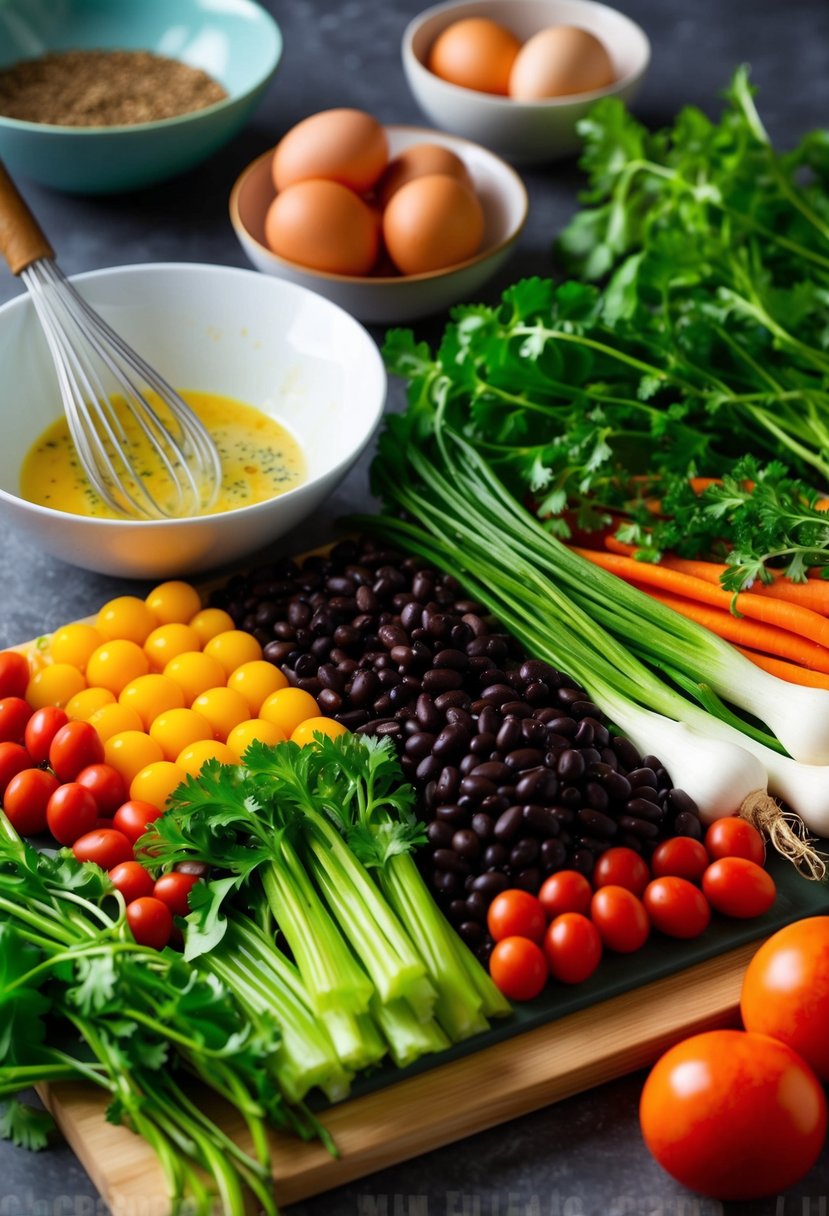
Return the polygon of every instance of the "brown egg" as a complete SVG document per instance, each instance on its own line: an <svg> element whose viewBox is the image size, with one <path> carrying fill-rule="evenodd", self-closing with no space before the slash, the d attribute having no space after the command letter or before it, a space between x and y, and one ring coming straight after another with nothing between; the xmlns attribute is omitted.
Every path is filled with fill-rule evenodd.
<svg viewBox="0 0 829 1216"><path fill-rule="evenodd" d="M343 108L319 112L307 118L289 130L276 147L273 157L272 174L276 190L280 191L297 182L310 179L326 179L338 182L361 194L371 189L379 178L387 162L388 150L386 134L380 123L370 115L360 110Z"/></svg>
<svg viewBox="0 0 829 1216"><path fill-rule="evenodd" d="M479 250L484 230L484 218L481 204L472 190L456 178L445 174L435 174L416 178L403 185L393 196L383 214L383 235L387 251L395 265L405 274L417 274L448 268L473 256Z"/></svg>
<svg viewBox="0 0 829 1216"><path fill-rule="evenodd" d="M527 41L521 49L513 64L509 80L509 95L516 100L529 101L594 91L609 86L616 79L611 59L604 45L592 34L586 30L572 26L560 25L542 30Z"/></svg>
<svg viewBox="0 0 829 1216"><path fill-rule="evenodd" d="M407 148L389 162L376 187L376 195L381 207L385 207L392 196L401 186L418 177L434 174L445 174L456 178L470 188L474 189L471 177L462 159L449 149L437 144L421 143Z"/></svg>
<svg viewBox="0 0 829 1216"><path fill-rule="evenodd" d="M288 260L310 268L331 273L362 276L370 272L378 255L379 243L379 229L377 217L363 200L351 190L337 182L317 179L295 183L279 193L269 207L265 220L265 238L273 252Z"/></svg>
<svg viewBox="0 0 829 1216"><path fill-rule="evenodd" d="M510 72L521 45L518 39L505 27L487 18L465 18L453 23L438 36L430 48L427 60L428 69L448 82L471 89L488 93L506 95L508 91Z"/></svg>

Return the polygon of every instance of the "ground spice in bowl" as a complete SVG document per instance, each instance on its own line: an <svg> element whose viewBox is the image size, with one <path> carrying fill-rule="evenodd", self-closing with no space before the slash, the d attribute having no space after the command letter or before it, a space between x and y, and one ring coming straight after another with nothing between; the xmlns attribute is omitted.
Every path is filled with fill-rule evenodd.
<svg viewBox="0 0 829 1216"><path fill-rule="evenodd" d="M74 50L50 53L36 59L20 61L0 71L0 115L29 122L78 127L96 127L140 124L174 117L207 107L228 97L226 90L206 73L176 60L142 50L103 50Z"/></svg>

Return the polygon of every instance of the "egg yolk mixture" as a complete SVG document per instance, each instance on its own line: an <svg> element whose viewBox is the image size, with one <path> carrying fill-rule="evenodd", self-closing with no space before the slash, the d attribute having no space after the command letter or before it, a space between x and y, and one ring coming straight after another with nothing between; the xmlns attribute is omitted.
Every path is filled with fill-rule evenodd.
<svg viewBox="0 0 829 1216"><path fill-rule="evenodd" d="M179 390L181 396L204 424L217 446L222 466L222 478L218 496L201 514L214 514L265 501L303 482L306 473L304 458L298 443L283 426L257 409L227 397L202 392ZM88 482L75 449L65 418L59 419L43 433L26 456L20 475L20 495L36 504L74 514L115 519L124 517L102 500ZM168 475L136 423L116 396L111 399L128 438L126 456L130 465L140 472L157 501L163 501L170 489ZM164 408L155 394L147 392L147 400L164 418Z"/></svg>

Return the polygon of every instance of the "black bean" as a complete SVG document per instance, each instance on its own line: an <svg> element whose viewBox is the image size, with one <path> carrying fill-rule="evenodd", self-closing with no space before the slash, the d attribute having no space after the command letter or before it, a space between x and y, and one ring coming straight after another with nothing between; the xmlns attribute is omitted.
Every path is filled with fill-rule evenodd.
<svg viewBox="0 0 829 1216"><path fill-rule="evenodd" d="M592 873L595 863L595 856L591 850L582 847L578 847L572 853L570 859L570 863L573 869L589 877Z"/></svg>
<svg viewBox="0 0 829 1216"><path fill-rule="evenodd" d="M488 906L488 902L480 892L473 890L466 898L466 905L468 918L485 924Z"/></svg>
<svg viewBox="0 0 829 1216"><path fill-rule="evenodd" d="M588 849L597 857L607 850L611 842L606 838L599 837L580 832L577 838L576 847Z"/></svg>
<svg viewBox="0 0 829 1216"><path fill-rule="evenodd" d="M437 757L446 758L459 755L467 750L470 738L469 731L457 724L452 724L444 727L434 739L432 750Z"/></svg>
<svg viewBox="0 0 829 1216"><path fill-rule="evenodd" d="M485 937L485 931L483 926L473 921L466 921L459 924L458 929L458 933L467 945L474 948L482 943Z"/></svg>
<svg viewBox="0 0 829 1216"><path fill-rule="evenodd" d="M450 900L447 910L448 918L457 926L467 920L469 915L465 898Z"/></svg>
<svg viewBox="0 0 829 1216"><path fill-rule="evenodd" d="M538 681L528 684L524 690L523 694L526 701L534 707L539 706L549 705L550 699L550 690L546 683Z"/></svg>
<svg viewBox="0 0 829 1216"><path fill-rule="evenodd" d="M478 810L472 818L471 823L471 828L480 840L487 842L492 839L494 831L494 822L490 815Z"/></svg>
<svg viewBox="0 0 829 1216"><path fill-rule="evenodd" d="M471 773L463 776L460 785L461 795L466 795L478 802L490 795L494 795L497 787L491 780Z"/></svg>
<svg viewBox="0 0 829 1216"><path fill-rule="evenodd" d="M430 754L422 759L418 764L416 774L418 781L423 782L427 782L433 779L437 779L443 767L441 759L433 754Z"/></svg>
<svg viewBox="0 0 829 1216"><path fill-rule="evenodd" d="M379 737L390 737L396 739L402 736L402 728L400 723L393 719L384 719L380 720L376 720L359 729L359 733L373 734Z"/></svg>
<svg viewBox="0 0 829 1216"><path fill-rule="evenodd" d="M531 718L533 713L532 707L524 701L518 700L513 700L502 703L499 710L506 716L514 716L520 719Z"/></svg>
<svg viewBox="0 0 829 1216"><path fill-rule="evenodd" d="M616 821L611 817L599 810L591 807L583 807L578 812L576 817L578 825L584 828L586 832L604 839L611 839L618 833L618 827Z"/></svg>
<svg viewBox="0 0 829 1216"><path fill-rule="evenodd" d="M559 802L568 807L575 808L579 807L584 799L580 789L575 786L566 786L559 791Z"/></svg>
<svg viewBox="0 0 829 1216"><path fill-rule="evenodd" d="M436 780L435 795L439 802L451 802L457 797L461 775L457 767L444 764Z"/></svg>
<svg viewBox="0 0 829 1216"><path fill-rule="evenodd" d="M619 772L621 765L618 757L611 747L604 746L599 749L600 753L601 761L615 772Z"/></svg>
<svg viewBox="0 0 829 1216"><path fill-rule="evenodd" d="M369 715L367 711L362 709L355 709L336 714L337 720L349 730L354 731L369 720Z"/></svg>
<svg viewBox="0 0 829 1216"><path fill-rule="evenodd" d="M593 728L590 722L582 719L579 723L575 734L573 738L573 743L574 747L584 748L591 747L594 742L595 737Z"/></svg>
<svg viewBox="0 0 829 1216"><path fill-rule="evenodd" d="M506 868L509 857L509 850L507 846L497 841L493 841L485 847L481 860L481 865L486 870Z"/></svg>
<svg viewBox="0 0 829 1216"><path fill-rule="evenodd" d="M640 766L652 769L655 774L658 770L663 767L662 762L656 757L650 754L649 754L642 757Z"/></svg>
<svg viewBox="0 0 829 1216"><path fill-rule="evenodd" d="M540 843L535 837L524 837L515 844L510 851L509 863L513 870L521 870L536 863L540 854Z"/></svg>
<svg viewBox="0 0 829 1216"><path fill-rule="evenodd" d="M480 854L480 842L478 836L473 830L467 829L460 829L454 833L452 840L452 847L456 853L465 859L470 861L475 859Z"/></svg>
<svg viewBox="0 0 829 1216"><path fill-rule="evenodd" d="M521 734L524 741L527 745L537 747L542 749L546 746L547 730L546 726L535 718L529 718L521 720Z"/></svg>
<svg viewBox="0 0 829 1216"><path fill-rule="evenodd" d="M482 689L480 699L486 704L495 707L499 707L505 703L514 700L514 691L509 685L502 683L491 683Z"/></svg>
<svg viewBox="0 0 829 1216"><path fill-rule="evenodd" d="M542 877L541 870L537 867L530 867L519 872L515 878L514 882L516 887L532 894L536 894L541 885Z"/></svg>
<svg viewBox="0 0 829 1216"><path fill-rule="evenodd" d="M343 649L356 647L360 643L361 637L359 630L352 625L346 624L340 624L333 630L333 639L337 648ZM333 650L331 656L335 661L339 661L339 655L336 659Z"/></svg>
<svg viewBox="0 0 829 1216"><path fill-rule="evenodd" d="M580 749L582 758L587 767L593 764L601 763L601 753L597 748L590 746L585 746Z"/></svg>
<svg viewBox="0 0 829 1216"><path fill-rule="evenodd" d="M540 848L540 861L545 874L562 868L566 858L566 848L562 841L555 839L547 839L542 842Z"/></svg>
<svg viewBox="0 0 829 1216"><path fill-rule="evenodd" d="M436 868L445 871L447 870L464 875L470 873L470 867L468 862L456 852L452 849L437 848L433 854L433 862Z"/></svg>
<svg viewBox="0 0 829 1216"><path fill-rule="evenodd" d="M461 875L451 871L435 870L432 876L432 883L433 887L446 897L454 897L460 894L463 888L463 881Z"/></svg>
<svg viewBox="0 0 829 1216"><path fill-rule="evenodd" d="M595 810L601 812L605 812L609 804L609 799L608 794L604 786L596 781L588 781L585 786L585 799L588 805Z"/></svg>
<svg viewBox="0 0 829 1216"><path fill-rule="evenodd" d="M446 711L446 721L447 725L457 725L462 727L469 732L470 738L475 731L475 723L470 713L459 706L450 706Z"/></svg>
<svg viewBox="0 0 829 1216"><path fill-rule="evenodd" d="M427 838L430 844L437 848L449 848L452 846L453 830L449 824L440 820L433 820L428 825L426 829Z"/></svg>
<svg viewBox="0 0 829 1216"><path fill-rule="evenodd" d="M659 793L655 787L647 785L641 785L631 788L631 793L632 797L657 804L659 803Z"/></svg>
<svg viewBox="0 0 829 1216"><path fill-rule="evenodd" d="M637 797L628 800L625 806L626 815L635 817L652 822L660 822L664 817L663 809L655 802Z"/></svg>
<svg viewBox="0 0 829 1216"><path fill-rule="evenodd" d="M575 718L583 720L588 717L591 721L590 724L595 728L594 723L601 725L597 720L601 717L601 709L593 703L587 700L579 700L570 703L569 709Z"/></svg>
<svg viewBox="0 0 829 1216"><path fill-rule="evenodd" d="M512 841L517 835L521 828L523 817L523 809L521 805L512 805L498 817L494 827L494 834L497 840L508 842Z"/></svg>
<svg viewBox="0 0 829 1216"><path fill-rule="evenodd" d="M624 815L619 818L618 822L620 828L644 840L655 839L659 834L659 828L656 824L642 818L629 815Z"/></svg>
<svg viewBox="0 0 829 1216"><path fill-rule="evenodd" d="M461 673L450 668L433 668L423 673L422 684L424 691L437 695L448 692L461 689L463 684L463 677Z"/></svg>
<svg viewBox="0 0 829 1216"><path fill-rule="evenodd" d="M560 674L552 666L541 660L529 659L522 663L519 670L520 677L526 684L535 681L543 681L553 686L557 686L560 682Z"/></svg>
<svg viewBox="0 0 829 1216"><path fill-rule="evenodd" d="M498 894L510 886L509 878L504 874L496 871L492 871L476 877L472 884L472 890L481 894L490 901Z"/></svg>
<svg viewBox="0 0 829 1216"><path fill-rule="evenodd" d="M521 722L515 718L506 718L497 735L496 739L497 747L506 754L513 750L518 744L522 738Z"/></svg>
<svg viewBox="0 0 829 1216"><path fill-rule="evenodd" d="M505 763L508 768L519 772L528 769L537 768L543 764L545 754L539 749L524 747L509 751L505 758Z"/></svg>
<svg viewBox="0 0 829 1216"><path fill-rule="evenodd" d="M295 648L294 643L289 641L270 641L263 647L263 653L266 660L277 666L279 666L284 663Z"/></svg>
<svg viewBox="0 0 829 1216"><path fill-rule="evenodd" d="M418 761L422 759L431 752L433 746L435 741L435 736L430 732L419 732L412 734L407 738L405 745L405 754Z"/></svg>
<svg viewBox="0 0 829 1216"><path fill-rule="evenodd" d="M571 782L582 777L585 771L585 762L580 752L574 748L567 748L558 754L557 761L557 771L560 778L564 781Z"/></svg>
<svg viewBox="0 0 829 1216"><path fill-rule="evenodd" d="M481 710L478 719L478 727L479 733L497 736L503 721L494 706L487 704Z"/></svg>
<svg viewBox="0 0 829 1216"><path fill-rule="evenodd" d="M642 839L630 832L621 831L614 843L620 846L623 846L632 850L638 854L644 854L644 843Z"/></svg>
<svg viewBox="0 0 829 1216"><path fill-rule="evenodd" d="M342 708L343 702L342 696L337 692L329 688L322 688L317 697L318 704L325 714L330 715L334 715Z"/></svg>
<svg viewBox="0 0 829 1216"><path fill-rule="evenodd" d="M434 731L438 730L442 724L443 719L441 714L436 707L432 698L425 694L421 694L417 700L415 709L418 722L425 730Z"/></svg>
<svg viewBox="0 0 829 1216"><path fill-rule="evenodd" d="M549 731L569 739L574 737L578 728L578 723L571 717L562 715L558 710L546 709L537 713L538 720L543 722Z"/></svg>
<svg viewBox="0 0 829 1216"><path fill-rule="evenodd" d="M435 811L435 815L437 819L448 824L455 829L466 826L469 821L469 815L467 809L455 803L437 805Z"/></svg>
<svg viewBox="0 0 829 1216"><path fill-rule="evenodd" d="M476 766L472 771L471 777L481 777L487 780L495 783L496 787L510 778L510 771L506 764L490 760Z"/></svg>
<svg viewBox="0 0 829 1216"><path fill-rule="evenodd" d="M456 670L463 673L469 667L469 659L465 652L457 649L445 648L436 653L434 659L434 666L437 668L447 668Z"/></svg>
<svg viewBox="0 0 829 1216"><path fill-rule="evenodd" d="M477 757L488 757L493 751L493 735L475 735L471 740L469 747L470 752Z"/></svg>
<svg viewBox="0 0 829 1216"><path fill-rule="evenodd" d="M699 818L695 813L682 811L678 814L674 820L673 829L676 835L689 836L700 841L703 835L703 828Z"/></svg>
<svg viewBox="0 0 829 1216"><path fill-rule="evenodd" d="M558 835L560 831L560 824L551 807L538 804L525 804L522 809L523 821L527 829L544 837L549 837Z"/></svg>
<svg viewBox="0 0 829 1216"><path fill-rule="evenodd" d="M383 693L373 701L372 706L374 713L378 716L391 716L394 706L388 693Z"/></svg>
<svg viewBox="0 0 829 1216"><path fill-rule="evenodd" d="M510 806L512 802L512 798L506 798L502 793L497 793L483 799L480 805L481 810L487 814L496 817L498 816Z"/></svg>
<svg viewBox="0 0 829 1216"><path fill-rule="evenodd" d="M558 790L558 781L555 775L543 765L525 772L515 786L517 797L522 801L548 801L556 797Z"/></svg>
<svg viewBox="0 0 829 1216"><path fill-rule="evenodd" d="M476 639L484 636L489 633L488 627L479 614L469 612L462 615L462 622L468 626Z"/></svg>
<svg viewBox="0 0 829 1216"><path fill-rule="evenodd" d="M697 805L693 798L682 789L674 788L669 792L667 803L669 811L674 815L678 815L683 813L698 816L699 813Z"/></svg>
<svg viewBox="0 0 829 1216"><path fill-rule="evenodd" d="M298 679L296 686L304 691L308 692L311 696L315 697L319 694L321 687L319 679L315 676L310 676L306 678Z"/></svg>
<svg viewBox="0 0 829 1216"><path fill-rule="evenodd" d="M449 708L457 707L468 711L470 709L471 699L467 693L459 689L456 690L444 691L435 697L434 702L435 706L441 713L445 713Z"/></svg>

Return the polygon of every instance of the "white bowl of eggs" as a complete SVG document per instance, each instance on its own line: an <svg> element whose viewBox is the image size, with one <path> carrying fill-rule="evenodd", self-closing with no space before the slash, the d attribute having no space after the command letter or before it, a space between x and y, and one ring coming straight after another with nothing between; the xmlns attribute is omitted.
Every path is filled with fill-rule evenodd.
<svg viewBox="0 0 829 1216"><path fill-rule="evenodd" d="M222 489L210 513L182 519L139 520L120 517L89 493L69 439L54 369L29 296L20 296L0 307L0 358L8 385L12 386L0 447L0 513L35 546L69 563L102 573L135 578L169 578L224 566L266 545L298 525L321 505L364 450L382 415L388 381L377 346L366 330L341 308L298 286L238 268L193 264L150 264L113 268L75 276L72 281L88 302L185 397L212 433L223 461ZM150 465L142 472L149 480L159 472Z"/></svg>
<svg viewBox="0 0 829 1216"><path fill-rule="evenodd" d="M576 125L597 99L613 95L630 104L642 81L650 61L650 43L644 31L626 15L596 0L450 0L423 11L408 24L402 40L403 67L410 87L423 112L440 127L481 143L516 164L542 163L575 154L581 145Z"/></svg>
<svg viewBox="0 0 829 1216"><path fill-rule="evenodd" d="M264 153L243 171L232 190L229 206L231 222L247 257L258 270L315 290L365 322L407 322L442 310L473 295L506 261L526 220L528 201L525 187L515 171L487 149L442 132L401 125L383 126L364 111L342 108L313 114L286 133L276 148Z"/></svg>

